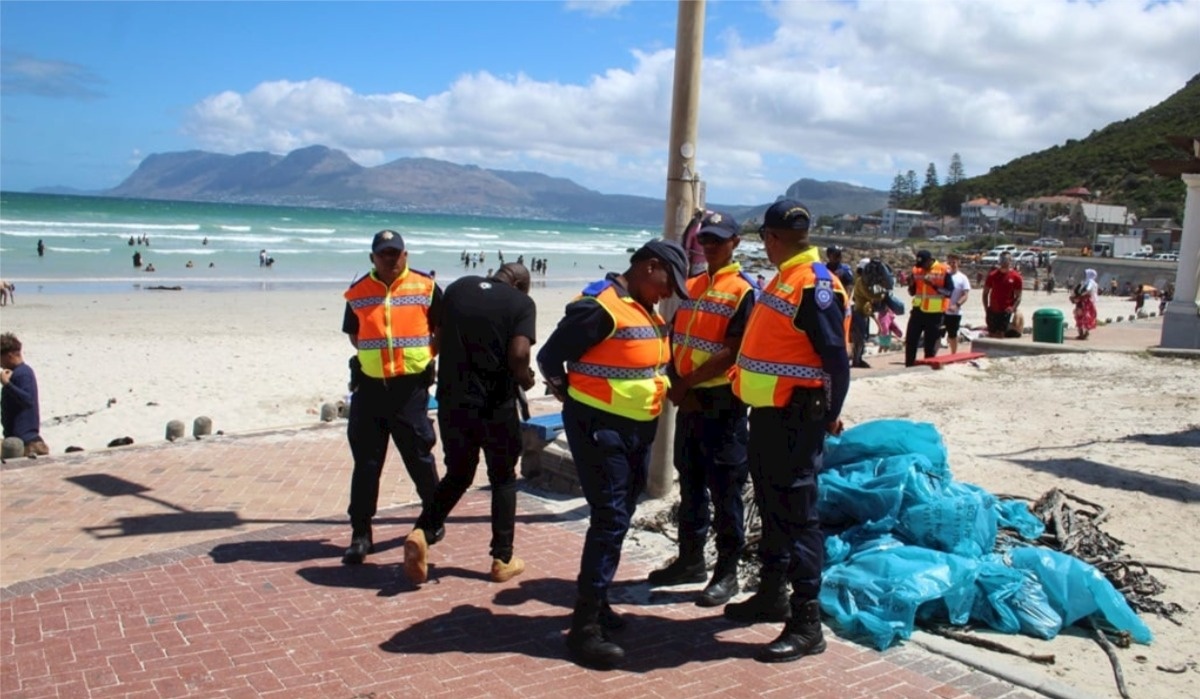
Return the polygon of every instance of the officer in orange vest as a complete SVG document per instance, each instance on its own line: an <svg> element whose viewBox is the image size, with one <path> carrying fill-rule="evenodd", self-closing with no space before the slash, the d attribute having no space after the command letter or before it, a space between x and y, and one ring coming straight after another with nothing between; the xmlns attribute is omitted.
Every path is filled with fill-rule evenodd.
<svg viewBox="0 0 1200 699"><path fill-rule="evenodd" d="M715 523L717 560L712 577L695 604L706 607L721 606L739 591L738 560L745 543L743 493L748 476L746 448L748 437L746 405L733 394L727 372L734 362L759 287L732 257L741 237L737 220L723 212L708 212L695 235L707 263L706 270L688 279L688 299L682 303L673 320L671 383L668 398L678 407L674 436L674 465L679 476L679 556L667 566L651 572L647 579L652 586L702 582L707 578L704 550L710 524Z"/></svg>
<svg viewBox="0 0 1200 699"><path fill-rule="evenodd" d="M810 212L802 203L784 199L767 209L761 231L767 257L779 270L755 303L732 374L733 392L750 407L749 468L762 514L763 534L758 550L762 565L760 589L748 600L724 606L724 617L740 623L787 620L781 635L755 655L760 662L786 662L825 651L818 600L824 557L824 543L817 510L817 474L821 467L825 436L842 432L840 415L851 377L846 344L850 321L848 291L821 261L818 249L809 243ZM791 582L791 595L787 594L785 582Z"/></svg>
<svg viewBox="0 0 1200 699"><path fill-rule="evenodd" d="M428 413L429 391L435 372L436 332L440 324L441 291L430 275L408 268L404 242L396 231L382 230L373 237L371 258L373 270L353 283L344 295L347 302L342 328L358 352L351 362L351 383L353 394L349 409L348 438L354 461L348 512L352 528L351 543L344 553L343 564L360 564L374 549L371 523L376 512L380 479L390 437L395 443L424 505L431 502L439 480L431 451L437 440ZM445 529L430 534L431 544L440 539Z"/></svg>
<svg viewBox="0 0 1200 699"><path fill-rule="evenodd" d="M915 366L917 350L923 336L924 358L936 357L940 338L943 316L953 289L952 275L944 264L935 260L929 250L918 250L916 260L907 288L912 298L912 309L906 330L905 345L905 367Z"/></svg>
<svg viewBox="0 0 1200 699"><path fill-rule="evenodd" d="M590 285L566 307L565 315L536 358L550 391L564 403L562 414L564 428L583 492L591 511L577 582L578 595L566 644L573 658L582 665L607 669L620 664L625 651L608 636L625 624L609 605L608 594L634 510L647 479L650 451L669 384L667 369L671 360L667 324L655 310L655 304L673 294L686 299L688 262L685 250L674 241L652 240L632 254L629 270Z"/></svg>

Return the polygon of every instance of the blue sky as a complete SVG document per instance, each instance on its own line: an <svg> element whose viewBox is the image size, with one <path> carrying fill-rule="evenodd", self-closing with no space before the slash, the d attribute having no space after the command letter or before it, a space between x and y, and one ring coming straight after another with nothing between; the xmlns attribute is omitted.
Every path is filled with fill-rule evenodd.
<svg viewBox="0 0 1200 699"><path fill-rule="evenodd" d="M97 190L118 185L148 154L196 149L228 153L264 150L280 154L315 143L339 149L368 167L411 155L562 176L602 192L664 195L677 4L671 2L10 2L0 2L0 189L20 191L58 185ZM767 2L710 0L707 4L697 160L711 201L742 205L771 201L799 177L845 181L887 190L895 174L912 168L922 177L930 161L944 174L953 153L960 153L968 176L1134 115L1179 90L1200 68L1200 0L1169 2L1022 0L913 0L846 2Z"/></svg>

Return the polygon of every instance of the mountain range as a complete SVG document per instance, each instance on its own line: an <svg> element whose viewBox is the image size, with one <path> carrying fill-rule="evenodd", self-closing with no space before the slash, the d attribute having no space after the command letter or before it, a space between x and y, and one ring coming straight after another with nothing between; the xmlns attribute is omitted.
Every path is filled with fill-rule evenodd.
<svg viewBox="0 0 1200 699"><path fill-rule="evenodd" d="M664 200L652 197L605 194L586 188L570 180L534 172L494 170L426 158L402 158L376 167L359 166L342 151L318 145L295 150L283 156L260 151L231 155L200 151L153 154L145 158L134 172L117 187L93 194L118 197L341 208L428 213L464 214L516 218L656 226L662 224ZM821 213L875 211L886 205L887 192L836 182L821 182L805 179L794 183L787 191ZM761 213L768 204L755 207L709 206L730 212L738 218ZM38 190L59 193L63 190Z"/></svg>

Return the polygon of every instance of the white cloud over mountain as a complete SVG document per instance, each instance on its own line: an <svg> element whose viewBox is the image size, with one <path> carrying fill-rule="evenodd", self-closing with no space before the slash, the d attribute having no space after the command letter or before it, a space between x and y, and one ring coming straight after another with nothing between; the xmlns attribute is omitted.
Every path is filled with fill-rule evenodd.
<svg viewBox="0 0 1200 699"><path fill-rule="evenodd" d="M1169 96L1200 70L1200 0L1144 4L1122 0L1092 3L1033 0L994 2L933 0L918 2L784 2L765 6L778 25L768 39L754 42L729 29L705 48L698 163L712 199L732 204L770 200L799 176L846 180L886 189L897 170L923 171L930 161L943 173L953 152L960 153L969 175L1132 116ZM673 51L633 52L628 65L613 67L579 85L540 81L524 75L498 76L485 71L462 75L440 92L421 99L405 93L369 94L321 77L263 82L246 92L227 91L207 97L191 108L184 129L201 147L230 153L259 150L281 152L318 143L341 149L366 166L400 157L420 155L494 168L529 169L565 176L601 191L662 195L673 72Z"/></svg>

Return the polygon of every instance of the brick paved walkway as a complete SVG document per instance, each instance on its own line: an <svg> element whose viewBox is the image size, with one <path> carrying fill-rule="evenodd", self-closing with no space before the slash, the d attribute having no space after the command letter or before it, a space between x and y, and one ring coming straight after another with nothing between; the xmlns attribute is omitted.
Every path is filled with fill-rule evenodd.
<svg viewBox="0 0 1200 699"><path fill-rule="evenodd" d="M431 550L431 582L416 590L401 575L402 541L417 513L412 490L393 449L385 474L377 532L380 551L359 568L339 564L348 531L344 515L351 463L341 423L313 429L150 446L8 463L0 475L0 692L6 698L63 697L536 697L584 696L1029 697L1033 694L912 646L881 653L830 636L828 653L796 663L765 666L749 657L779 631L773 624L742 628L727 625L716 611L695 607L677 591L650 591L638 582L658 562L632 551L621 565L615 602L631 623L621 637L630 657L626 668L606 673L582 669L566 660L563 635L568 624L586 510L581 500L522 492L516 550L528 563L527 573L503 586L488 582L488 493L472 489L451 518L446 539Z"/></svg>

